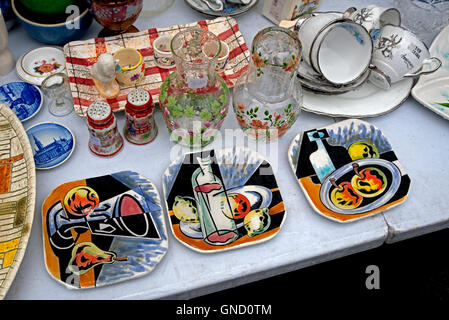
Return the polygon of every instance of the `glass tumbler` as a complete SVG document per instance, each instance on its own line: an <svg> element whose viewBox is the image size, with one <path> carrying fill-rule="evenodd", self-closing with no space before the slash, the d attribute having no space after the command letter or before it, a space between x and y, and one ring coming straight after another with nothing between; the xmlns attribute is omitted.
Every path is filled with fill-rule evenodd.
<svg viewBox="0 0 449 320"><path fill-rule="evenodd" d="M50 113L56 116L63 116L67 115L73 111L73 101L70 95L69 82L67 75L64 73L56 73L48 77L42 82L41 87L45 94L51 101L49 105L49 109Z"/></svg>

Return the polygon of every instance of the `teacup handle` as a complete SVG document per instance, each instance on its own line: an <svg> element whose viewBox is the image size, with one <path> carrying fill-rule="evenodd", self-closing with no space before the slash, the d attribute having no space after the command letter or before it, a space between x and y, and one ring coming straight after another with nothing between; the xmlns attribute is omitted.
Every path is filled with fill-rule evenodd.
<svg viewBox="0 0 449 320"><path fill-rule="evenodd" d="M424 60L422 66L423 66L421 69L414 73L409 73L404 75L404 77L416 77L421 75L430 74L436 71L440 68L442 64L441 60L435 57L431 57ZM425 65L429 65L431 69L425 70L423 70Z"/></svg>

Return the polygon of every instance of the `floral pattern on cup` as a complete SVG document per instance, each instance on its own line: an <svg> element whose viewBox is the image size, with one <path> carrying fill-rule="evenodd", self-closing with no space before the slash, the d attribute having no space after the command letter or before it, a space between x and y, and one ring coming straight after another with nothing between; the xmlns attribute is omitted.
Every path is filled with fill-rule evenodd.
<svg viewBox="0 0 449 320"><path fill-rule="evenodd" d="M258 139L262 139L268 141L274 140L283 136L286 132L295 122L298 115L293 111L291 103L280 113L267 110L263 110L257 106L253 108L247 108L241 103L237 103L234 107L234 112L238 122L243 131L252 137Z"/></svg>
<svg viewBox="0 0 449 320"><path fill-rule="evenodd" d="M119 60L119 64L120 68L117 73L116 79L120 86L132 86L138 83L145 78L145 63L142 56L139 51L133 48L121 48L113 54L115 58Z"/></svg>

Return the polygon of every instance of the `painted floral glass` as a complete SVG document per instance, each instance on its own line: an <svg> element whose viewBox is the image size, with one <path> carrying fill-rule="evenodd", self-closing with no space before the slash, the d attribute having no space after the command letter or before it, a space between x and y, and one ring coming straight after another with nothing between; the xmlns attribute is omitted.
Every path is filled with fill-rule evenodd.
<svg viewBox="0 0 449 320"><path fill-rule="evenodd" d="M228 111L230 96L229 90L225 82L215 71L216 64L221 48L220 40L212 33L205 30L193 28L180 32L172 39L171 50L174 56L177 70L168 75L161 88L160 103L165 121L170 134L170 139L186 147L202 147L213 141Z"/></svg>
<svg viewBox="0 0 449 320"><path fill-rule="evenodd" d="M273 141L282 136L295 122L300 112L302 104L302 90L296 76L302 46L296 34L286 29L278 27L270 27L260 31L253 40L252 47L252 60L248 71L241 75L234 88L233 95L233 101L234 111L238 122L245 133L254 138L263 141Z"/></svg>

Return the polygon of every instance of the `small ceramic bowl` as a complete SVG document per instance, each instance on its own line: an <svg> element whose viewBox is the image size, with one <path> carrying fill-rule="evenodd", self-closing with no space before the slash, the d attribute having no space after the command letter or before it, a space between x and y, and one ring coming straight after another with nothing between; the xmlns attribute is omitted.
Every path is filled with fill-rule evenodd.
<svg viewBox="0 0 449 320"><path fill-rule="evenodd" d="M155 61L157 66L161 68L167 69L171 68L175 66L175 62L174 57L171 51L171 44L172 36L161 36L156 39L153 44L154 54Z"/></svg>
<svg viewBox="0 0 449 320"><path fill-rule="evenodd" d="M23 5L29 10L36 13L52 15L61 14L65 13L66 8L71 5L75 4L76 0L56 0L58 1L50 0L20 0Z"/></svg>
<svg viewBox="0 0 449 320"><path fill-rule="evenodd" d="M117 72L116 79L120 86L132 86L138 83L145 78L145 63L142 56L139 51L133 48L121 48L113 54L115 58L119 60L120 70Z"/></svg>
<svg viewBox="0 0 449 320"><path fill-rule="evenodd" d="M82 38L84 36L91 24L93 19L88 7L80 8L80 14L71 19L67 20L66 19L71 16L61 15L61 22L57 23L46 24L36 21L41 20L24 7L20 0L12 0L11 4L14 12L18 20L27 33L37 41L49 44L64 44L68 42Z"/></svg>

